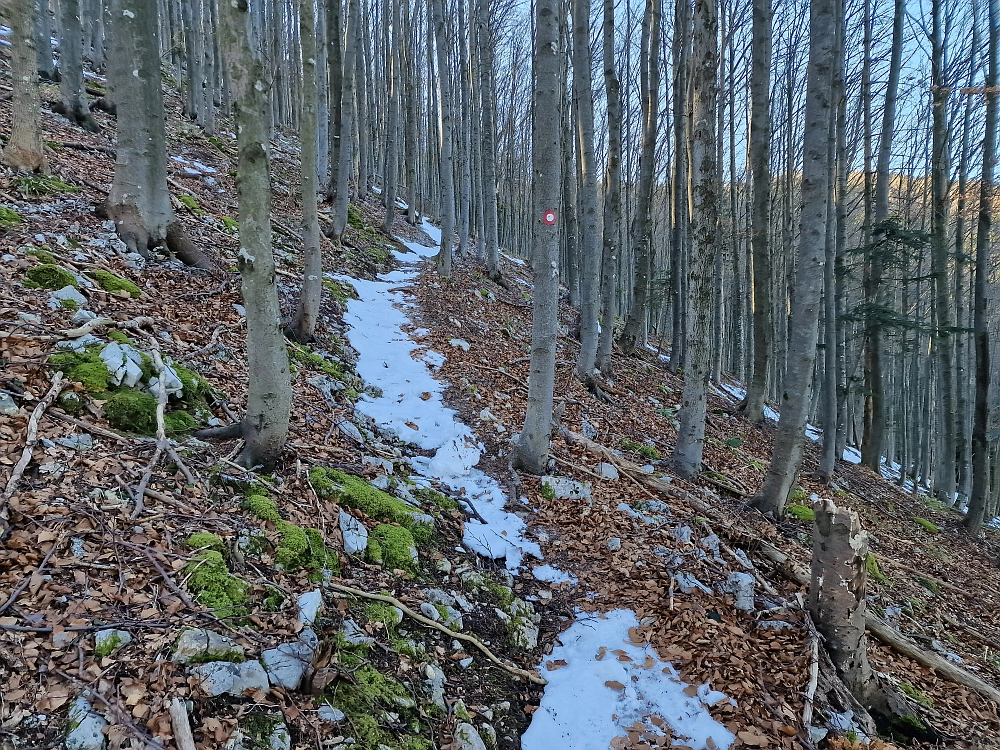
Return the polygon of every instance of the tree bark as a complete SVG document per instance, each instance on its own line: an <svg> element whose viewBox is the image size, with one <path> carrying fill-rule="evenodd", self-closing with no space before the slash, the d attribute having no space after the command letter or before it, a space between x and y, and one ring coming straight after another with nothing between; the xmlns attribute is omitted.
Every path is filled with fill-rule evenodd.
<svg viewBox="0 0 1000 750"><path fill-rule="evenodd" d="M445 6L442 0L430 0L428 9L433 9L433 22L435 30L435 44L437 56L438 80L440 86L442 135L440 162L441 199L440 203L441 245L435 261L438 272L443 276L450 276L452 265L452 251L455 220L455 196L453 156L454 130L453 100L449 62L450 50L450 42L448 32L448 20L445 16Z"/></svg>
<svg viewBox="0 0 1000 750"><path fill-rule="evenodd" d="M601 271L601 319L602 323L597 352L597 365L605 379L613 376L612 352L618 300L617 277L618 256L622 217L622 108L620 84L616 69L615 54L615 0L603 0L603 33L602 37L608 128L608 154L605 184L603 227L603 247Z"/></svg>
<svg viewBox="0 0 1000 750"><path fill-rule="evenodd" d="M398 134L399 100L400 95L399 88L400 80L399 71L401 56L399 51L401 38L399 3L393 3L393 31L394 39L391 50L387 50L386 62L391 71L388 98L388 107L386 133L386 162L383 186L385 205L385 215L382 226L383 233L390 234L396 211L396 194L398 183L398 153L399 149ZM408 160L416 157L407 154Z"/></svg>
<svg viewBox="0 0 1000 750"><path fill-rule="evenodd" d="M291 391L288 357L282 333L271 233L271 200L268 147L269 104L266 73L261 51L250 47L250 15L246 4L222 2L220 6L220 46L227 63L238 146L237 182L240 246L237 262L242 278L243 297L247 312L247 341L249 380L247 409L242 424L245 447L236 460L242 466L267 472L273 469L283 449L288 433Z"/></svg>
<svg viewBox="0 0 1000 750"><path fill-rule="evenodd" d="M560 41L558 16L559 0L536 0L532 110L532 235L534 276L531 357L527 406L524 425L517 440L514 459L516 466L538 475L546 470L551 434L557 328L559 269L559 235L557 221L546 221L559 190L561 174L560 155L559 99L562 86L559 79L560 57L563 52Z"/></svg>
<svg viewBox="0 0 1000 750"><path fill-rule="evenodd" d="M771 462L762 486L752 502L763 512L779 519L800 466L816 352L818 313L822 286L830 170L828 140L832 93L836 17L833 0L810 0L810 41L805 116L801 197L802 205L794 291L791 311L792 327L788 350L788 358L780 407L780 415Z"/></svg>
<svg viewBox="0 0 1000 750"><path fill-rule="evenodd" d="M343 77L341 119L341 130L338 171L336 184L338 188L333 200L331 240L339 242L347 226L350 197L350 180L354 163L354 151L356 56L360 27L360 13L359 0L349 0L346 42L343 60Z"/></svg>
<svg viewBox="0 0 1000 750"><path fill-rule="evenodd" d="M339 175L340 153L340 142L342 134L343 77L342 14L342 0L326 0L327 34L327 54L329 89L330 124L328 132L330 141L329 152L329 161L330 173L326 193L327 200L333 202L337 192L337 179Z"/></svg>
<svg viewBox="0 0 1000 750"><path fill-rule="evenodd" d="M688 305L684 382L676 446L670 463L681 478L689 478L701 471L705 431L706 405L711 359L711 337L716 246L718 239L718 176L716 130L718 50L717 46L718 24L716 0L695 0L694 11L692 65L692 129L691 162L692 251L688 275L689 300Z"/></svg>
<svg viewBox="0 0 1000 750"><path fill-rule="evenodd" d="M47 166L41 127L41 114L37 67L37 41L34 28L35 0L12 0L9 10L12 33L11 74L13 85L12 120L11 137L3 151L3 163L14 168L37 172L46 172Z"/></svg>
<svg viewBox="0 0 1000 750"><path fill-rule="evenodd" d="M56 108L58 112L74 123L91 132L100 132L100 127L91 115L86 100L83 77L82 38L83 34L79 0L60 0L60 89L61 101Z"/></svg>

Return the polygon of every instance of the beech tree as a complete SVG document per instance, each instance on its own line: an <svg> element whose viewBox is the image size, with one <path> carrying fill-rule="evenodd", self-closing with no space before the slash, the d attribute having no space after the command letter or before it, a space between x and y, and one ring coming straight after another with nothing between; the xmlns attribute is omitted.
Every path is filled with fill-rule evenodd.
<svg viewBox="0 0 1000 750"><path fill-rule="evenodd" d="M603 0L603 21L602 46L608 129L608 146L606 176L604 184L603 247L601 266L601 327L597 355L597 365L604 377L609 378L612 374L612 352L616 319L618 312L618 281L617 268L622 216L622 113L621 88L615 65L615 0Z"/></svg>
<svg viewBox="0 0 1000 750"><path fill-rule="evenodd" d="M15 168L38 172L48 171L42 137L40 99L36 67L37 61L36 47L37 43L34 25L35 0L13 0L9 6L12 33L11 73L13 85L12 122L10 139L3 151L3 163Z"/></svg>
<svg viewBox="0 0 1000 750"><path fill-rule="evenodd" d="M55 109L71 121L89 131L97 132L101 128L91 114L86 99L83 72L82 42L83 34L79 0L60 0L58 4L60 15L60 70L59 79L61 100ZM156 9L152 8L147 17L152 16L155 24ZM153 51L158 52L157 46Z"/></svg>

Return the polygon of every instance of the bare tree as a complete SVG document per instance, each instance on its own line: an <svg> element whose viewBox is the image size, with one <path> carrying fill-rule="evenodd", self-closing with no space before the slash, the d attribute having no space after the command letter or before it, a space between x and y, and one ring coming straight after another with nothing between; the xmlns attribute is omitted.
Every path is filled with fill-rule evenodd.
<svg viewBox="0 0 1000 750"><path fill-rule="evenodd" d="M343 77L340 145L337 184L338 188L334 200L330 238L335 242L339 242L348 222L348 211L350 196L350 180L354 163L355 92L356 70L355 60L360 38L360 13L359 0L349 0L348 9L348 25L343 63Z"/></svg>
<svg viewBox="0 0 1000 750"><path fill-rule="evenodd" d="M41 116L37 66L36 38L34 24L35 0L13 0L9 8L12 30L11 76L13 83L12 124L10 140L3 152L3 163L19 169L42 172L47 170L41 126Z"/></svg>
<svg viewBox="0 0 1000 750"><path fill-rule="evenodd" d="M601 266L601 327L597 355L597 365L604 377L609 378L613 375L612 360L615 322L617 315L617 268L622 216L622 110L620 83L615 66L615 0L603 0L603 29L602 40L608 128L608 150L605 186L603 225L603 248Z"/></svg>
<svg viewBox="0 0 1000 750"><path fill-rule="evenodd" d="M82 41L83 34L79 0L59 0L60 20L60 90L61 100L56 107L57 111L71 121L89 131L98 132L100 127L91 114L86 100L83 76Z"/></svg>

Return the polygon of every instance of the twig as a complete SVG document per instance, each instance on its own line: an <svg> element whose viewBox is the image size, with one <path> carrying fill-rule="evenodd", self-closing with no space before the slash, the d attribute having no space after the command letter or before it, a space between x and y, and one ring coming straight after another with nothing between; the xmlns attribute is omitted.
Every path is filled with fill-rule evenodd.
<svg viewBox="0 0 1000 750"><path fill-rule="evenodd" d="M818 683L819 671L819 646L820 636L816 630L809 612L805 612L805 618L811 637L811 652L809 672L810 677L806 691L802 718L804 731L808 731L811 725L814 703L814 699Z"/></svg>
<svg viewBox="0 0 1000 750"><path fill-rule="evenodd" d="M57 548L61 545L63 538L61 535L52 545L37 568L20 583L11 593L6 600L0 607L0 614L7 610L30 584L32 577L40 572L46 565L52 557Z"/></svg>
<svg viewBox="0 0 1000 750"><path fill-rule="evenodd" d="M116 323L115 319L104 317L98 317L88 321L81 326L77 328L62 331L62 335L67 338L78 338L89 334L97 328L105 326L110 326Z"/></svg>
<svg viewBox="0 0 1000 750"><path fill-rule="evenodd" d="M226 458L220 458L221 461L247 474L253 475L253 480L260 483L273 492L280 494L283 494L283 490L264 480L257 475L251 470L241 466Z"/></svg>
<svg viewBox="0 0 1000 750"><path fill-rule="evenodd" d="M93 434L126 443L135 441L138 442L151 442L152 438L138 437L127 437L120 434L94 424L90 422L73 417L57 409L48 411L47 416L75 425L84 429Z"/></svg>
<svg viewBox="0 0 1000 750"><path fill-rule="evenodd" d="M186 708L183 702L179 698L174 697L171 702L169 711L174 739L177 746L178 750L197 750L193 737Z"/></svg>
<svg viewBox="0 0 1000 750"><path fill-rule="evenodd" d="M149 463L135 492L135 504L131 518L135 519L141 514L144 508L143 498L145 490L151 478L152 472L164 451L170 449L166 438L164 417L167 399L166 386L166 367L162 359L158 343L152 334L139 330L149 341L154 362L157 371L156 448L153 456Z"/></svg>
<svg viewBox="0 0 1000 750"><path fill-rule="evenodd" d="M464 641L474 645L491 661L513 675L521 677L539 685L545 685L549 683L544 678L531 672L507 664L494 655L490 649L473 636L453 631L413 610L396 598L391 596L371 593L351 587L330 582L325 585L330 588L352 595L393 605L418 622L439 631L452 638Z"/></svg>
<svg viewBox="0 0 1000 750"><path fill-rule="evenodd" d="M166 622L132 621L120 621L86 626L72 626L64 627L63 631L76 632L86 632L111 628L174 628L177 624ZM18 632L52 633L54 629L49 626L29 626L9 625L0 623L0 630Z"/></svg>
<svg viewBox="0 0 1000 750"><path fill-rule="evenodd" d="M173 580L156 559L154 555L145 547L138 547L144 555L156 569L163 580L165 585L175 593L189 609L196 610L197 608L188 595Z"/></svg>
<svg viewBox="0 0 1000 750"><path fill-rule="evenodd" d="M523 380L512 374L504 370L474 363L469 362L465 363L475 368L498 373L506 376L510 378L522 388L526 388L527 387Z"/></svg>
<svg viewBox="0 0 1000 750"><path fill-rule="evenodd" d="M19 481L32 457L32 452L37 440L38 423L42 415L63 388L63 372L57 371L53 378L52 385L44 397L36 406L29 419L25 446L20 459L14 467L0 501L0 539L6 536L9 526L9 517L8 508L9 502Z"/></svg>

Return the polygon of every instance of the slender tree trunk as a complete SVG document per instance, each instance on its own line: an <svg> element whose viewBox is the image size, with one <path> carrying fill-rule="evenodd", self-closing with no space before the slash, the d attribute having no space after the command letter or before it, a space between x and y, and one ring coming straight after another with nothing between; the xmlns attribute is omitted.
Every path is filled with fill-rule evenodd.
<svg viewBox="0 0 1000 750"><path fill-rule="evenodd" d="M559 79L560 57L563 51L560 41L558 11L560 0L536 0L532 110L532 256L534 275L531 358L528 399L524 426L517 440L515 462L519 467L536 474L546 471L551 433L557 334L559 233L555 216L547 221L553 197L558 195L561 175L560 152L559 102L562 85Z"/></svg>
<svg viewBox="0 0 1000 750"><path fill-rule="evenodd" d="M61 100L56 109L61 114L74 123L91 132L100 132L100 127L90 113L86 99L83 76L82 43L83 35L79 0L60 0L60 90Z"/></svg>
<svg viewBox="0 0 1000 750"><path fill-rule="evenodd" d="M327 32L327 54L329 89L330 124L328 132L330 140L329 153L329 163L330 173L326 193L327 201L334 202L337 191L337 180L339 176L340 150L342 131L343 83L344 70L343 66L342 25L342 0L326 0Z"/></svg>
<svg viewBox="0 0 1000 750"><path fill-rule="evenodd" d="M227 63L238 146L238 182L240 250L236 260L242 277L243 298L246 307L249 383L247 409L242 424L245 447L236 460L242 466L268 472L272 470L282 451L287 437L292 393L287 353L280 323L280 311L271 238L271 198L268 147L269 104L266 72L261 51L250 46L250 14L247 6L223 1L219 6L220 48Z"/></svg>
<svg viewBox="0 0 1000 750"><path fill-rule="evenodd" d="M355 62L360 32L360 15L359 0L349 0L348 25L343 63L343 76L340 149L337 182L338 189L333 201L331 239L335 242L339 242L347 225L350 196L350 183L354 162L355 94L356 68ZM396 64L393 68L395 74Z"/></svg>
<svg viewBox="0 0 1000 750"><path fill-rule="evenodd" d="M322 293L322 258L320 232L317 207L318 188L317 159L317 111L318 83L316 53L316 22L313 0L299 0L299 24L302 48L303 79L302 84L301 118L299 131L301 154L301 186L304 271L296 317L286 334L298 342L311 341L319 313Z"/></svg>
<svg viewBox="0 0 1000 750"><path fill-rule="evenodd" d="M479 90L482 121L482 168L485 245L487 273L494 281L500 280L498 233L497 198L495 101L496 95L494 73L494 37L491 19L490 0L479 0L479 27L480 71L481 77Z"/></svg>
<svg viewBox="0 0 1000 750"><path fill-rule="evenodd" d="M357 105L356 116L358 143L358 182L356 192L359 201L368 198L370 185L370 175L369 168L371 143L368 125L368 79L370 62L365 53L365 30L367 25L368 5L367 0L360 0L359 24L355 40L356 100Z"/></svg>
<svg viewBox="0 0 1000 750"><path fill-rule="evenodd" d="M601 273L601 326L596 363L604 377L609 378L613 375L612 352L617 311L617 269L622 217L621 193L622 187L622 109L620 85L615 62L615 0L603 0L603 33L602 37L608 128L608 154L605 187L603 225L603 247Z"/></svg>
<svg viewBox="0 0 1000 750"><path fill-rule="evenodd" d="M440 221L442 230L440 250L436 257L436 266L441 276L451 276L452 252L455 222L455 199L453 149L454 110L449 61L451 47L448 32L448 20L445 15L445 5L443 0L430 0L429 7L433 9L433 22L435 29L435 44L437 57L441 104L442 139L440 155L440 178L442 189L440 205L441 209Z"/></svg>
<svg viewBox="0 0 1000 750"><path fill-rule="evenodd" d="M688 123L688 56L690 17L690 3L686 0L675 0L674 22L673 59L674 72L673 91L674 176L672 184L672 234L670 267L671 289L671 304L673 315L669 369L676 373L683 365L687 305L684 271L686 263L689 224L687 127Z"/></svg>
<svg viewBox="0 0 1000 750"><path fill-rule="evenodd" d="M718 50L717 46L718 22L716 0L695 0L692 61L692 130L691 163L692 249L688 280L690 291L683 393L676 447L670 463L681 478L691 478L701 470L705 431L706 405L711 357L711 335L715 258L718 239L718 181L716 125Z"/></svg>
<svg viewBox="0 0 1000 750"><path fill-rule="evenodd" d="M742 407L751 422L759 424L764 420L763 408L767 390L768 376L773 347L772 330L772 267L769 238L771 180L770 175L770 108L771 25L772 13L770 0L753 0L750 95L751 99L751 115L749 145L749 157L751 173L751 249L753 276L753 360L752 375Z"/></svg>
<svg viewBox="0 0 1000 750"><path fill-rule="evenodd" d="M37 65L38 74L51 81L58 81L60 76L55 64L51 46L52 30L52 18L49 6L49 0L36 0L35 21L35 28L34 33L36 41Z"/></svg>
<svg viewBox="0 0 1000 750"><path fill-rule="evenodd" d="M399 146L398 133L399 103L400 93L399 89L400 79L399 71L401 59L400 50L401 36L399 3L393 3L393 42L390 50L386 50L386 63L391 71L390 89L388 96L388 110L386 132L386 165L383 180L385 207L385 216L382 226L383 233L390 234L396 211L396 196L398 184L398 158Z"/></svg>
<svg viewBox="0 0 1000 750"><path fill-rule="evenodd" d="M802 172L800 232L792 311L792 329L788 349L788 360L780 405L780 416L771 463L761 488L753 502L763 512L776 518L782 517L786 500L794 483L802 457L804 434L816 353L818 315L823 275L830 165L828 143L832 93L836 24L835 0L810 0L810 39L804 134L804 160Z"/></svg>
<svg viewBox="0 0 1000 750"><path fill-rule="evenodd" d="M460 183L458 228L459 242L459 256L469 255L468 247L471 225L472 201L471 142L471 90L469 77L470 73L468 41L469 25L466 18L466 4L469 0L457 0L459 49L458 66L459 92L461 104L461 116L459 126L459 167Z"/></svg>
<svg viewBox="0 0 1000 750"><path fill-rule="evenodd" d="M983 523L989 495L989 446L987 435L989 416L988 396L991 377L990 344L988 319L990 258L990 238L994 193L993 187L996 151L998 108L998 66L1000 62L1000 11L997 0L988 0L988 71L986 79L986 110L976 247L974 293L974 330L976 378L972 441L972 491L967 515L963 523L973 533L978 533Z"/></svg>
<svg viewBox="0 0 1000 750"><path fill-rule="evenodd" d="M13 0L9 8L9 15L12 31L11 75L13 84L12 122L10 139L3 151L3 163L14 168L44 173L47 169L41 126L41 115L37 67L37 41L34 28L35 0Z"/></svg>

